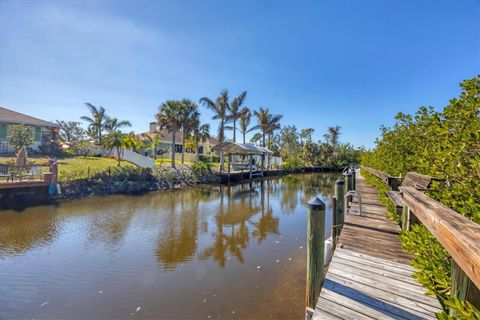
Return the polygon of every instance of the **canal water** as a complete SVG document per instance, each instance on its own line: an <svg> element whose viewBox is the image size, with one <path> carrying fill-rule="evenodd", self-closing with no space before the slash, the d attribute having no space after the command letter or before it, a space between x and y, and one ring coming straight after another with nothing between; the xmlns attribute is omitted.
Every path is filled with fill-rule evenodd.
<svg viewBox="0 0 480 320"><path fill-rule="evenodd" d="M40 206L18 211L0 211L0 318L123 318L194 318L213 319L236 318L283 318L304 319L306 258L306 202L314 195L321 197L327 206L327 231L331 226L331 211L330 198L333 194L336 174L323 174L296 175L231 186L198 186L182 190L160 191L140 196L105 196L66 202L53 206Z"/></svg>

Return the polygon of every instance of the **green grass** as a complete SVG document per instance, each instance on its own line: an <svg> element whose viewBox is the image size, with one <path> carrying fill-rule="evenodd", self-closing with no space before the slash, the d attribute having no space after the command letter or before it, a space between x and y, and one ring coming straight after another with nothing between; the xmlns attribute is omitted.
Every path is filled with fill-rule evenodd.
<svg viewBox="0 0 480 320"><path fill-rule="evenodd" d="M116 159L101 157L86 157L81 156L77 157L58 158L58 164L59 174L58 180L61 182L67 182L81 179L85 179L99 173L106 172L110 169L111 171L118 170L118 163ZM28 158L29 162L35 164L45 163L51 160L47 157L39 157L37 158ZM0 164L15 164L15 157L0 157ZM121 161L121 167L136 167L136 165L126 161Z"/></svg>
<svg viewBox="0 0 480 320"><path fill-rule="evenodd" d="M156 161L155 162L156 166L165 165L170 165L171 163L171 159L163 158L158 158L154 160ZM188 161L184 161L184 164L187 165L191 165L195 162ZM175 163L177 164L181 164L181 160L176 160Z"/></svg>

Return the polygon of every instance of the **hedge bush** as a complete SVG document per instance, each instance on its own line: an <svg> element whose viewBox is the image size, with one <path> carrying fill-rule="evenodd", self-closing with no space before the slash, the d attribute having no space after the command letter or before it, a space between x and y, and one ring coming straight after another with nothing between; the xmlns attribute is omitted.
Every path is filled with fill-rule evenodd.
<svg viewBox="0 0 480 320"><path fill-rule="evenodd" d="M377 139L375 149L364 153L360 159L363 164L394 175L404 175L410 171L445 179L446 185L441 188L437 184L428 195L477 223L480 223L480 75L460 83L462 91L459 97L452 99L442 111L437 111L432 107L422 107L413 115L399 113L396 117L396 123L391 127L381 127L381 138ZM472 305L455 299L451 294L451 281L450 277L451 259L435 238L428 231L425 227L419 225L413 227L411 231L402 233L401 240L405 249L414 254L413 266L418 270L414 275L431 293L435 293L446 310L455 309L460 318L480 318L480 313ZM378 180L374 184L383 193L385 188ZM445 313L437 316L444 319L447 317ZM370 182L373 178L367 178Z"/></svg>

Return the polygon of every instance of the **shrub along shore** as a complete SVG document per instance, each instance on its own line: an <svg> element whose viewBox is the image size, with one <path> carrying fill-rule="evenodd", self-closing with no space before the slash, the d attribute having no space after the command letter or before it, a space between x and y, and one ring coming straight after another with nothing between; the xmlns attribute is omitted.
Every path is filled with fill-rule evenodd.
<svg viewBox="0 0 480 320"><path fill-rule="evenodd" d="M445 179L446 183L445 187L438 187L428 193L429 196L475 222L480 224L480 76L461 82L462 91L460 97L453 99L441 112L431 108L421 107L414 116L400 113L396 116L396 123L390 128L383 127L375 149L362 155L362 164L385 172L393 176L404 175L411 170L426 175ZM405 249L414 255L413 265L416 269L415 276L431 293L436 295L447 313L439 315L440 319L447 319L447 314L450 309L455 310L460 319L480 319L480 312L469 303L451 296L451 258L442 246L424 226L418 224L411 227L411 231L403 231L400 238ZM367 181L375 185L382 195L389 187L366 172L362 172ZM382 200L390 211L391 217L395 218L393 207L385 196Z"/></svg>

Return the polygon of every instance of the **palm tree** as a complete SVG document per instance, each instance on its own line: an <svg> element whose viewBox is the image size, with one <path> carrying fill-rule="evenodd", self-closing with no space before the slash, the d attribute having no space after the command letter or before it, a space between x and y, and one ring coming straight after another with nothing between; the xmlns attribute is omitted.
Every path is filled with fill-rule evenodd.
<svg viewBox="0 0 480 320"><path fill-rule="evenodd" d="M107 135L104 140L103 143L104 148L108 150L113 150L115 149L117 153L118 166L122 165L121 164L121 160L122 150L126 146L126 142L125 135L121 132L117 130Z"/></svg>
<svg viewBox="0 0 480 320"><path fill-rule="evenodd" d="M330 143L334 150L335 149L336 149L338 141L338 138L340 134L340 131L341 127L337 125L333 127L329 127L327 132L324 136L325 139Z"/></svg>
<svg viewBox="0 0 480 320"><path fill-rule="evenodd" d="M207 97L202 97L198 102L202 104L207 108L214 112L213 120L220 120L220 125L218 131L218 139L220 143L224 141L225 137L225 119L227 115L227 111L229 110L229 97L228 90L225 89L220 92L220 95L216 98L215 102ZM220 170L223 171L224 167L224 155L222 151L220 154Z"/></svg>
<svg viewBox="0 0 480 320"><path fill-rule="evenodd" d="M117 118L113 117L106 117L106 119L104 125L104 129L109 133L111 133L125 127L131 127L131 122L127 120L125 120L119 121Z"/></svg>
<svg viewBox="0 0 480 320"><path fill-rule="evenodd" d="M98 144L102 145L102 133L105 127L105 121L107 117L105 109L102 106L96 107L88 102L84 104L88 107L92 117L84 116L80 118L88 123L88 128L87 132Z"/></svg>
<svg viewBox="0 0 480 320"><path fill-rule="evenodd" d="M193 101L184 98L181 102L181 115L179 120L181 124L182 128L182 148L181 163L184 164L185 143L186 137L193 129L197 120L200 115L198 111L198 106Z"/></svg>
<svg viewBox="0 0 480 320"><path fill-rule="evenodd" d="M260 129L262 133L262 147L266 147L266 138L268 135L268 146L270 147L271 138L275 130L280 129L280 124L279 122L283 116L278 114L274 115L270 113L268 108L260 108L260 111L254 111L254 114L257 118L257 125L252 129ZM262 155L262 169L264 168L265 156L266 155Z"/></svg>
<svg viewBox="0 0 480 320"><path fill-rule="evenodd" d="M246 133L247 133L251 130L247 127L249 127L251 119L251 112L246 106L244 109L243 107L241 114L240 121L239 126L240 124L240 130L242 134L243 138L243 144L247 143L246 142Z"/></svg>
<svg viewBox="0 0 480 320"><path fill-rule="evenodd" d="M172 100L168 100L159 107L159 111L156 115L156 118L159 125L160 129L166 129L171 132L172 136L171 149L171 164L172 168L175 168L175 144L176 132L180 125L178 121L181 118L182 112L181 102Z"/></svg>
<svg viewBox="0 0 480 320"><path fill-rule="evenodd" d="M257 133L254 134L250 140L251 143L256 144L260 141L262 140L262 134L257 132Z"/></svg>
<svg viewBox="0 0 480 320"><path fill-rule="evenodd" d="M232 122L233 126L227 128L233 130L233 142L236 142L236 127L237 121L242 115L242 111L241 107L245 101L246 99L247 91L244 91L238 96L234 98L228 109L229 113L225 118L225 123Z"/></svg>
<svg viewBox="0 0 480 320"><path fill-rule="evenodd" d="M272 134L275 130L279 129L280 125L279 122L283 116L278 114L276 115L270 114L269 109L267 108L260 108L260 111L254 111L254 114L257 118L257 125L252 129L257 129L261 130L262 134L262 146L266 148L266 139L267 135Z"/></svg>
<svg viewBox="0 0 480 320"><path fill-rule="evenodd" d="M340 131L341 127L337 125L333 127L329 127L327 132L324 136L324 137L330 144L332 148L332 158L330 162L332 164L336 161L337 153L337 148L338 140L340 133Z"/></svg>
<svg viewBox="0 0 480 320"><path fill-rule="evenodd" d="M154 134L155 135L150 135L146 133L143 133L142 136L148 143L145 144L148 150L150 150L152 154L153 159L155 160L157 156L157 150L158 144L162 135L160 131L159 131Z"/></svg>
<svg viewBox="0 0 480 320"><path fill-rule="evenodd" d="M201 125L199 119L197 119L197 120L194 124L193 134L195 145L196 161L199 161L199 142L205 142L210 136L209 132L210 128L209 124L205 124Z"/></svg>
<svg viewBox="0 0 480 320"><path fill-rule="evenodd" d="M224 132L225 130L225 119L227 115L227 111L229 110L229 94L227 89L221 91L220 95L217 97L215 102L207 97L202 97L199 102L209 109L214 112L213 120L220 120L220 125L218 131L218 138L219 142L223 142L225 138Z"/></svg>
<svg viewBox="0 0 480 320"><path fill-rule="evenodd" d="M312 128L308 128L306 129L302 129L300 133L301 144L303 145L304 140L311 141L312 139L312 135L314 131L314 129Z"/></svg>

